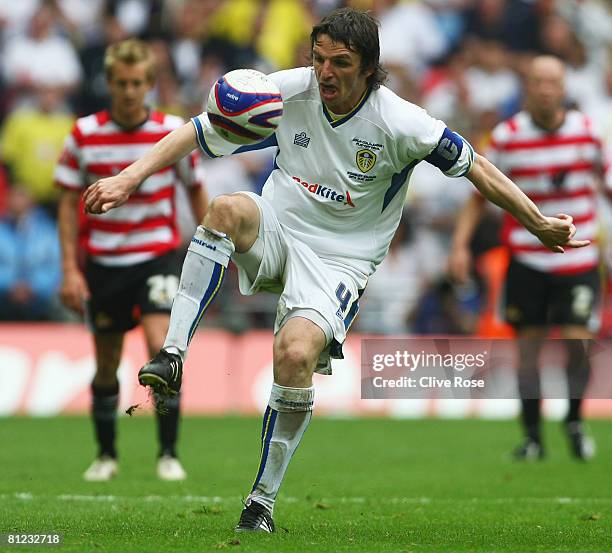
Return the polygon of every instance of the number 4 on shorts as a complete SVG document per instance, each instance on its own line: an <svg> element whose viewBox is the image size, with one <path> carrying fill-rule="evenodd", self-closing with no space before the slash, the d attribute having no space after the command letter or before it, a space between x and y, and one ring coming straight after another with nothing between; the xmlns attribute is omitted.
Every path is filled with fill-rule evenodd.
<svg viewBox="0 0 612 553"><path fill-rule="evenodd" d="M350 302L352 295L350 291L349 291L344 283L340 282L336 290L336 296L339 301L339 309L338 314L340 315L346 312Z"/></svg>

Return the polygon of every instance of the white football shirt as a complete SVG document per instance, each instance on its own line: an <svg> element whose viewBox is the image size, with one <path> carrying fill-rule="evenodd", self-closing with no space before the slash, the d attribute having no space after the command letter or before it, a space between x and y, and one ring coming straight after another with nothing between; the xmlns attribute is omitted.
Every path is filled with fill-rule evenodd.
<svg viewBox="0 0 612 553"><path fill-rule="evenodd" d="M298 68L275 73L269 76L280 89L284 104L284 112L275 134L257 145L242 147L227 142L214 131L205 113L192 119L201 148L210 158L271 146L278 147L274 167L261 193L274 207L279 220L288 233L307 244L320 257L331 264L338 263L351 272L362 287L387 253L390 242L399 223L409 180L414 167L423 160L433 163L450 176L462 176L469 172L474 160L473 148L458 135L447 129L444 123L431 117L422 109L402 99L384 86L369 91L351 112L334 121L321 100L313 68Z"/></svg>

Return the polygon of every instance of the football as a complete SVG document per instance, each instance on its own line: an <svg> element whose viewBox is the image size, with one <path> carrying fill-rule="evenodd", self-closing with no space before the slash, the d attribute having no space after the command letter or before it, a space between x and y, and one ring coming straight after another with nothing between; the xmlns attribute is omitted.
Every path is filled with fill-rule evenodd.
<svg viewBox="0 0 612 553"><path fill-rule="evenodd" d="M283 101L278 87L264 74L258 71L250 69L239 69L227 73L217 80L211 89L207 104L207 114L210 122L217 133L226 140L235 144L246 145L260 142L274 133L280 121L283 111Z"/></svg>

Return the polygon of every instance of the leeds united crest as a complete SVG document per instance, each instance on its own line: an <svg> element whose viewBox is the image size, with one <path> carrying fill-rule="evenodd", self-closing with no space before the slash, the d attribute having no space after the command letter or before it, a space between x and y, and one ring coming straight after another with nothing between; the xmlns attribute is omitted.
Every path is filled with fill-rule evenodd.
<svg viewBox="0 0 612 553"><path fill-rule="evenodd" d="M366 173L370 171L374 166L376 162L377 157L375 153L370 150L366 149L362 149L357 152L356 157L356 162L357 166L362 173Z"/></svg>

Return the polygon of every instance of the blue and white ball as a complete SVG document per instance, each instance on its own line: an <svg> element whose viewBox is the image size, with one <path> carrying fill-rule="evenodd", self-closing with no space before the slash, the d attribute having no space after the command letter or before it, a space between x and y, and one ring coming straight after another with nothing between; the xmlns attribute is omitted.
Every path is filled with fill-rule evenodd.
<svg viewBox="0 0 612 553"><path fill-rule="evenodd" d="M278 87L264 74L258 71L250 69L239 69L227 73L216 81L210 92L207 104L207 115L215 131L226 140L235 144L246 145L260 142L274 133L280 121L283 111L283 101Z"/></svg>

